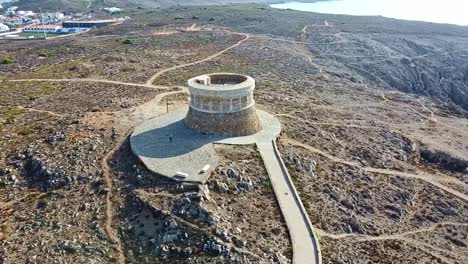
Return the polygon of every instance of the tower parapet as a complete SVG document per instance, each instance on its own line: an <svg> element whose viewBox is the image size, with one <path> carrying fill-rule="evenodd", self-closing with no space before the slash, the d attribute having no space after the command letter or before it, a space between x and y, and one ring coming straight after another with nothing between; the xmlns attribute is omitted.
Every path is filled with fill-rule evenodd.
<svg viewBox="0 0 468 264"><path fill-rule="evenodd" d="M190 107L184 122L189 127L199 132L210 134L224 134L234 136L242 136L254 134L261 130L261 123L256 112L253 94L255 87L255 81L252 77L244 75L229 73L213 73L192 78L188 81L188 85L190 94Z"/></svg>

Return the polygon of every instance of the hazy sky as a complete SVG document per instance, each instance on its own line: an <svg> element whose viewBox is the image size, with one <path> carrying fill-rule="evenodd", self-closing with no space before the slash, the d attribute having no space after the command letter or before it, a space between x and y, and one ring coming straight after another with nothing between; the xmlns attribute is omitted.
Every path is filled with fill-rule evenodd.
<svg viewBox="0 0 468 264"><path fill-rule="evenodd" d="M388 17L411 20L416 20L464 25L468 25L468 0L337 0L337 1L310 3L291 3L272 5L275 7L297 9L295 10L312 11L322 13L360 15L380 15Z"/></svg>

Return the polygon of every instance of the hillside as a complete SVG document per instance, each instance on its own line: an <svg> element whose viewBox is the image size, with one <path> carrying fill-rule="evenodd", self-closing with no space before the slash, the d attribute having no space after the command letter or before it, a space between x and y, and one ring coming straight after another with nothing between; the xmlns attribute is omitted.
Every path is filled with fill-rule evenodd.
<svg viewBox="0 0 468 264"><path fill-rule="evenodd" d="M231 7L213 7L207 10L198 8L181 7L168 10L138 11L130 11L125 14L133 17L138 15L139 19L151 23L192 23L208 22L212 18L216 24L233 28L238 31L284 37L303 42L304 46L300 52L307 58L311 58L311 62L304 70L308 72L323 72L358 83L367 84L386 89L396 89L404 92L431 97L447 104L448 107L466 115L468 110L468 42L468 27L420 22L405 21L380 17L365 17L338 15L333 15L249 6L249 8ZM290 81L301 77L297 77L289 76ZM185 18L174 21L174 17ZM189 19L194 16L198 19Z"/></svg>
<svg viewBox="0 0 468 264"><path fill-rule="evenodd" d="M468 131L467 106L468 28L372 17L354 17L272 9L262 5L245 4L221 6L179 6L167 8L131 8L122 13L133 19L108 27L95 29L83 34L44 40L15 41L0 39L0 197L0 263L291 263L296 251L280 200L298 197L289 189L278 192L268 164L282 160L280 177L288 172L314 228L313 236L319 239L323 263L372 263L387 264L468 263ZM282 131L276 142L275 158L266 159L261 150L266 146L214 144L207 157L219 159L205 184L181 183L151 172L132 151L129 135L145 121L154 122L186 108L190 98L186 87L188 78L214 72L232 72L252 76L256 82L254 97L257 109L268 112L281 123ZM146 145L154 153L147 156L171 157L203 149L205 141L183 142L192 136L165 132ZM178 145L166 150L159 142ZM169 124L160 129L169 129L178 125ZM182 161L177 166L193 166Z"/></svg>
<svg viewBox="0 0 468 264"><path fill-rule="evenodd" d="M284 0L19 0L14 4L19 6L21 9L36 10L40 7L44 10L62 10L74 12L80 12L96 10L103 7L110 7L133 8L137 7L144 8L153 8L157 7L166 8L173 6L184 5L217 5L233 3L257 3L261 4L282 2ZM318 0L300 0L303 2L313 2Z"/></svg>
<svg viewBox="0 0 468 264"><path fill-rule="evenodd" d="M20 0L13 5L17 5L21 10L32 10L36 11L40 8L45 11L61 11L59 10L68 11L79 11L86 10L90 1L84 0L41 0L37 1L33 0Z"/></svg>

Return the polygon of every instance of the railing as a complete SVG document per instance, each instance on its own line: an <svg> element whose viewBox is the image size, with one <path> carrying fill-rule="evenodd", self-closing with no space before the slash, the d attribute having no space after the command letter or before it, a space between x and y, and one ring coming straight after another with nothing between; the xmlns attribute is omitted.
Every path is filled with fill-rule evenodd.
<svg viewBox="0 0 468 264"><path fill-rule="evenodd" d="M315 263L320 264L322 263L320 247L317 237L316 233L314 232L314 228L312 224L305 208L296 189L285 164L284 163L277 147L276 140L272 140L272 143L275 157L280 165L283 175L284 175L289 188L292 192L293 197L299 208L303 219L306 224L310 236L311 236L314 246L314 253Z"/></svg>

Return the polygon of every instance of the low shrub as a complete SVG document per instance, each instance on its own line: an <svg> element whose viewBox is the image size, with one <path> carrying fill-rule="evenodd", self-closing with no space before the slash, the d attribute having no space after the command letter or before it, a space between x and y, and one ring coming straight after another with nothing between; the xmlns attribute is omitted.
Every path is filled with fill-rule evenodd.
<svg viewBox="0 0 468 264"><path fill-rule="evenodd" d="M126 39L121 43L126 45L133 44L133 41L130 39Z"/></svg>
<svg viewBox="0 0 468 264"><path fill-rule="evenodd" d="M1 64L12 64L16 62L13 58L9 57L5 57L7 58L2 59L0 63Z"/></svg>

